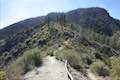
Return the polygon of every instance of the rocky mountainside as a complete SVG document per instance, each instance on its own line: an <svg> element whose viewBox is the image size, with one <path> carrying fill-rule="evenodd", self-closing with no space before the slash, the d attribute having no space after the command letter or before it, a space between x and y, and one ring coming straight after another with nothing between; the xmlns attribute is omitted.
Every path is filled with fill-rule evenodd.
<svg viewBox="0 0 120 80"><path fill-rule="evenodd" d="M11 37L12 35L18 33L18 32L22 32L22 31L33 27L37 25L43 24L44 20L45 20L43 15L42 17L41 15L41 17L32 18L21 21L11 25L0 30L0 39Z"/></svg>
<svg viewBox="0 0 120 80"><path fill-rule="evenodd" d="M33 66L38 66L38 64L42 64L41 59L43 57L48 55L55 56L59 60L63 61L67 59L71 67L84 74L86 74L86 71L89 69L100 76L108 77L112 77L109 75L111 75L110 70L114 70L114 67L112 63L114 63L115 58L117 59L115 62L120 62L118 58L119 58L120 54L120 21L115 19L111 17L107 11L105 9L96 7L91 7L93 8L81 8L64 13L49 13L48 15L29 19L16 23L5 28L0 30L0 65L1 69L6 69L8 73L8 78L11 78L11 72L12 72L14 76L19 76L19 77L27 72L33 68ZM112 74L114 76L117 72L116 68L115 67L116 73ZM17 74L15 70L20 70ZM39 61L39 56L41 56ZM13 78L9 80L14 80ZM118 67L119 65L120 64L116 65ZM39 55L37 54L35 53L39 53ZM98 72L97 70L98 68L99 70Z"/></svg>
<svg viewBox="0 0 120 80"><path fill-rule="evenodd" d="M115 31L120 30L120 21L115 19L110 16L108 12L104 9L102 8L94 7L92 8L81 8L74 10L64 13L50 13L46 16L44 16L33 18L27 19L11 25L1 30L0 31L0 36L1 40L3 38L12 36L12 35L32 27L35 27L36 25L45 24L48 20L49 19L51 21L55 21L59 20L63 18L65 18L66 22L69 22L79 24L82 26L80 27L85 27L94 29L97 33L98 32L108 35L112 35ZM4 33L4 37L3 35Z"/></svg>

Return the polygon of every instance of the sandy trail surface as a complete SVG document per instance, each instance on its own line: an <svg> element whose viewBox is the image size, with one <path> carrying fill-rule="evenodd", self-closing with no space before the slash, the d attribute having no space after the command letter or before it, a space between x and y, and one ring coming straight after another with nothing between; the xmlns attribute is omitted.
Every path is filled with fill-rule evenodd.
<svg viewBox="0 0 120 80"><path fill-rule="evenodd" d="M42 66L35 69L25 74L24 77L25 80L69 80L66 72L64 63L56 59L55 57L47 56L47 57L43 59L43 65Z"/></svg>

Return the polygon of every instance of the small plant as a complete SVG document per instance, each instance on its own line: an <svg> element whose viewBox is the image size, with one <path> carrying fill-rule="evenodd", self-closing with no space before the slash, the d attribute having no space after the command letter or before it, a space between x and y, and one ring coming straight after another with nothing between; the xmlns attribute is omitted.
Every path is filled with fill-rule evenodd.
<svg viewBox="0 0 120 80"><path fill-rule="evenodd" d="M7 69L7 79L10 80L22 80L22 75L23 71L22 67L17 65L18 64L12 63Z"/></svg>
<svg viewBox="0 0 120 80"><path fill-rule="evenodd" d="M82 63L80 55L77 55L79 54L75 52L77 51L72 50L68 50L68 52L66 52L66 58L71 66L72 66L76 69L81 69L82 67Z"/></svg>
<svg viewBox="0 0 120 80"><path fill-rule="evenodd" d="M9 80L21 80L22 78L21 74L22 75L25 74L27 72L35 67L36 67L42 64L42 58L39 50L35 48L36 49L27 50L29 51L24 52L24 54L16 60L11 63L7 70L7 75Z"/></svg>
<svg viewBox="0 0 120 80"><path fill-rule="evenodd" d="M103 76L106 77L104 76L109 76L109 74L110 72L108 67L104 65L106 64L102 63L104 62L99 61L95 62L92 64L91 64L90 68L92 72L99 76Z"/></svg>
<svg viewBox="0 0 120 80"><path fill-rule="evenodd" d="M0 80L6 80L6 71L2 70L0 70Z"/></svg>
<svg viewBox="0 0 120 80"><path fill-rule="evenodd" d="M120 80L120 57L115 58L117 57L115 57L111 59L111 66L112 70L111 68L111 73L113 80Z"/></svg>
<svg viewBox="0 0 120 80"><path fill-rule="evenodd" d="M68 63L74 68L82 72L83 70L83 66L81 57L80 57L79 53L78 53L73 49L67 49L60 51L59 53L59 50L56 54L57 59L61 60L65 61L63 60L68 60Z"/></svg>

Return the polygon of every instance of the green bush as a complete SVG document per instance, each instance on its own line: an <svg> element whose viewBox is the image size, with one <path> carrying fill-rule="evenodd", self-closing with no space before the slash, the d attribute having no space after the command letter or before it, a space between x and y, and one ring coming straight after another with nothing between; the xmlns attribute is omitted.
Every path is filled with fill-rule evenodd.
<svg viewBox="0 0 120 80"><path fill-rule="evenodd" d="M54 47L51 47L47 48L46 52L47 50L47 55L54 56L54 54L53 54L56 49L52 48Z"/></svg>
<svg viewBox="0 0 120 80"><path fill-rule="evenodd" d="M41 55L39 50L35 48L36 49L29 50L25 52L24 53L23 55L16 60L11 63L7 70L7 73L8 79L13 80L21 80L21 75L24 74L35 67L36 67L42 64L42 62Z"/></svg>
<svg viewBox="0 0 120 80"><path fill-rule="evenodd" d="M68 50L67 52L66 50L66 56L65 56L71 66L72 66L76 69L81 69L82 67L82 60L80 56L81 55L77 55L79 54L75 52L77 51L72 50Z"/></svg>
<svg viewBox="0 0 120 80"><path fill-rule="evenodd" d="M91 64L90 68L92 72L99 76L109 76L110 72L108 67L104 65L106 64L102 63L104 62L99 61L95 62L92 64Z"/></svg>
<svg viewBox="0 0 120 80"><path fill-rule="evenodd" d="M7 68L7 76L8 80L22 80L22 77L23 69L21 68L22 67L17 65L13 63Z"/></svg>
<svg viewBox="0 0 120 80"><path fill-rule="evenodd" d="M6 72L4 70L0 70L0 80L6 80Z"/></svg>
<svg viewBox="0 0 120 80"><path fill-rule="evenodd" d="M111 69L112 67L111 72L111 73L113 80L120 80L120 57L116 58L115 56L113 59L112 57L111 64Z"/></svg>
<svg viewBox="0 0 120 80"><path fill-rule="evenodd" d="M78 53L73 49L64 49L66 50L58 51L58 53L56 53L56 55L57 59L61 60L65 61L63 60L68 60L68 63L74 68L80 71L83 71L83 67L82 60L79 54L80 53Z"/></svg>
<svg viewBox="0 0 120 80"><path fill-rule="evenodd" d="M35 49L31 50L30 50L24 53L26 54L23 55L24 59L25 64L26 63L30 63L34 65L34 66L38 66L42 63L41 56L40 52Z"/></svg>

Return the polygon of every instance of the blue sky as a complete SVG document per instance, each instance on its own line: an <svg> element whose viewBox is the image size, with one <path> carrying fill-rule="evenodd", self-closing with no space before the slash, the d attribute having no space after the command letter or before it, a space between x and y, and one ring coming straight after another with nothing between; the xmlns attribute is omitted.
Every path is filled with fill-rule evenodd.
<svg viewBox="0 0 120 80"><path fill-rule="evenodd" d="M64 12L74 9L79 8L96 7L101 7L107 9L111 16L115 18L120 19L120 0L0 0L0 28L2 28L19 21L23 20L27 18L35 17L43 15L45 15L50 12Z"/></svg>

